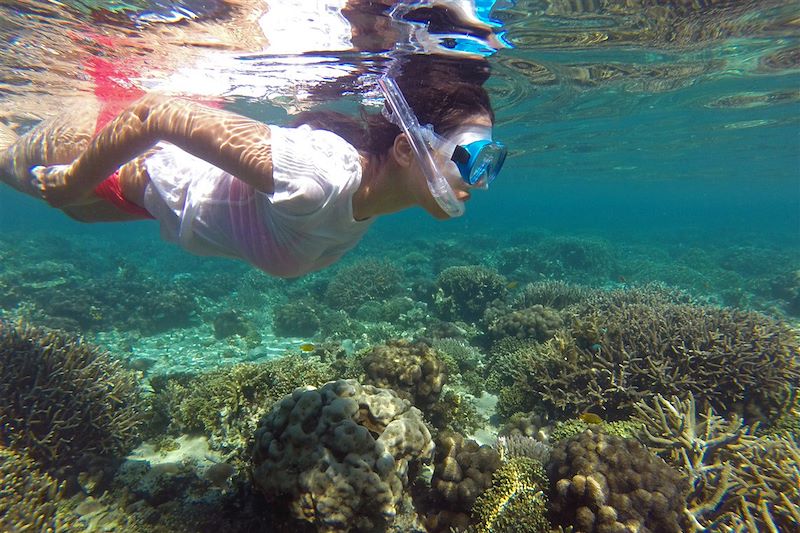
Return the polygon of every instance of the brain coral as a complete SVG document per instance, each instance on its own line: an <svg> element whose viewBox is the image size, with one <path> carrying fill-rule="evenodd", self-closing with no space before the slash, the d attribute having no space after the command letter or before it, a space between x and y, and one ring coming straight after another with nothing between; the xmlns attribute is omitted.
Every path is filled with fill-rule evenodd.
<svg viewBox="0 0 800 533"><path fill-rule="evenodd" d="M430 434L418 410L389 390L360 384L354 380L341 380L327 383L318 389L298 389L275 404L256 430L253 457L253 481L268 500L287 503L294 517L313 523L320 531L347 531L351 529L369 529L391 524L411 473L412 477L420 463L431 458L433 447Z"/></svg>
<svg viewBox="0 0 800 533"><path fill-rule="evenodd" d="M638 532L679 533L683 530L688 484L679 473L649 451L636 440L617 437L587 430L576 436L559 442L553 449L548 467L552 496L551 515L554 521L564 527L571 526L578 532Z"/></svg>
<svg viewBox="0 0 800 533"><path fill-rule="evenodd" d="M435 351L426 344L421 342L413 343L402 340L392 340L383 345L376 346L363 357L362 362L366 375L366 383L380 387L391 388L404 398L411 400L412 404L422 409L429 407L436 402L447 379L446 366L437 356Z"/></svg>
<svg viewBox="0 0 800 533"><path fill-rule="evenodd" d="M448 320L461 320L469 322L475 322L481 319L485 311L493 301L505 298L507 291L505 278L494 271L482 266L474 265L472 266L456 266L445 269L439 275L436 283L437 289L434 299L435 308L442 318Z"/></svg>
<svg viewBox="0 0 800 533"><path fill-rule="evenodd" d="M0 322L0 413L0 438L3 444L15 449L25 449L30 456L46 467L72 467L79 459L89 455L100 455L124 452L135 444L140 423L140 399L134 375L124 370L120 363L92 346L57 332L48 333L23 326L12 326Z"/></svg>

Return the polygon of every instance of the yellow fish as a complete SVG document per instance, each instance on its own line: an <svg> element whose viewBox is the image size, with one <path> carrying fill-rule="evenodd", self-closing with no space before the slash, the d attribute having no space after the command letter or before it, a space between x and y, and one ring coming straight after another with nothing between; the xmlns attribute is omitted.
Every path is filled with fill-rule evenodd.
<svg viewBox="0 0 800 533"><path fill-rule="evenodd" d="M593 425L602 423L602 419L599 415L589 412L585 412L579 415L579 419L588 424L593 424Z"/></svg>
<svg viewBox="0 0 800 533"><path fill-rule="evenodd" d="M299 349L303 352L307 353L312 352L315 350L315 345L312 343L304 343L299 346Z"/></svg>
<svg viewBox="0 0 800 533"><path fill-rule="evenodd" d="M519 283L518 281L511 281L506 284L507 289L512 290L516 289L518 287Z"/></svg>

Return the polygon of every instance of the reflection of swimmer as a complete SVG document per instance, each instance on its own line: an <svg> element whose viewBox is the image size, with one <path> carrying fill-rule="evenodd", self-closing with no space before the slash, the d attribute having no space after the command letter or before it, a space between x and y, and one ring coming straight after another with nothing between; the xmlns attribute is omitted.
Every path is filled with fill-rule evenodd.
<svg viewBox="0 0 800 533"><path fill-rule="evenodd" d="M81 130L72 116L40 125L0 153L0 179L23 192L43 198L76 219L88 222L153 218L159 221L163 236L195 254L232 257L244 260L271 274L289 277L320 269L336 261L358 242L375 217L418 205L438 219L456 215L475 187L484 188L499 171L505 153L500 144L491 141L493 115L486 91L478 84L461 82L451 76L437 76L426 85L401 83L412 110L407 107L397 86L387 81L385 89L394 124L381 115L365 116L365 123L331 112L310 113L298 118L299 127L289 128L268 125L228 112L151 94L126 109L92 138L90 116ZM418 79L418 71L407 79Z"/></svg>

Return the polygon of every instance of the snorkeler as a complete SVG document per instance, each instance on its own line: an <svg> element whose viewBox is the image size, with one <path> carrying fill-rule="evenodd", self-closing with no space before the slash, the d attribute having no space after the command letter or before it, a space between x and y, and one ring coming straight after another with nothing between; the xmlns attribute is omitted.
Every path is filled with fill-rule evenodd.
<svg viewBox="0 0 800 533"><path fill-rule="evenodd" d="M121 113L93 136L93 116L42 123L0 152L0 179L18 190L43 199L75 219L86 222L155 219L160 222L162 236L194 254L244 259L270 275L295 277L329 266L356 245L377 216L419 205L438 220L461 215L472 190L488 187L502 167L506 148L492 140L493 110L482 85L436 76L433 83L399 85L388 76L380 81L385 100L384 114L363 115L363 122L333 112L312 112L299 116L293 128L268 125L227 111L160 95L146 95Z"/></svg>

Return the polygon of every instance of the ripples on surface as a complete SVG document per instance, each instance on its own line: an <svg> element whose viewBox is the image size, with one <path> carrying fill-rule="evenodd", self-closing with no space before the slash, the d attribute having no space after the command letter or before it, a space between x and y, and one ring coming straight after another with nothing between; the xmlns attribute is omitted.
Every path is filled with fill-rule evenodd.
<svg viewBox="0 0 800 533"><path fill-rule="evenodd" d="M271 104L293 113L342 93L374 95L374 77L384 68L393 49L414 48L413 38L431 41L440 52L445 47L470 49L491 57L493 76L488 84L498 113L499 132L512 148L512 158L517 168L567 168L583 175L602 169L639 168L648 158L672 150L692 152L701 141L717 148L724 142L753 151L754 131L776 136L766 148L791 167L792 150L785 139L796 139L800 53L796 4L790 1L753 2L678 0L667 3L654 0L540 0L499 3L491 13L495 28L448 8L433 16L424 9L406 15L406 28L389 19L383 6L353 2L342 11L354 31L348 50L339 45L294 55L264 34L264 2L195 0L173 3L72 1L64 3L25 0L0 5L0 92L0 113L6 122L34 122L92 94L95 62L107 62L120 71L124 83L180 94L228 99L262 119L257 109L246 102ZM623 165L607 162L615 151L627 159ZM300 37L293 40L322 48L315 39ZM484 11L491 2L478 2Z"/></svg>

